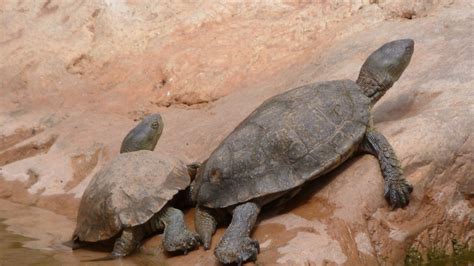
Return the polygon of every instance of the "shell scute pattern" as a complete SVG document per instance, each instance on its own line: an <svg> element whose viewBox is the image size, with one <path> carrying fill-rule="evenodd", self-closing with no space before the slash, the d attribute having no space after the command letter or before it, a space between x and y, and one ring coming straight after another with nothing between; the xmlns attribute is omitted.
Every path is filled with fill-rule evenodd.
<svg viewBox="0 0 474 266"><path fill-rule="evenodd" d="M199 193L198 203L204 206L221 208L273 193L289 190L336 167L339 163L352 154L364 135L369 121L369 100L361 91L355 82L348 80L342 80L306 85L268 99L241 123L222 143L210 157L197 181L203 185L199 187L212 193ZM223 177L217 182L209 182L209 169L220 170ZM233 189L219 189L224 187Z"/></svg>
<svg viewBox="0 0 474 266"><path fill-rule="evenodd" d="M184 163L167 155L149 151L143 150L134 152L120 154L96 174L91 181L82 198L79 210L77 227L74 233L80 240L93 242L111 238L126 227L130 227L145 223L171 200L180 190L184 190L191 182Z"/></svg>

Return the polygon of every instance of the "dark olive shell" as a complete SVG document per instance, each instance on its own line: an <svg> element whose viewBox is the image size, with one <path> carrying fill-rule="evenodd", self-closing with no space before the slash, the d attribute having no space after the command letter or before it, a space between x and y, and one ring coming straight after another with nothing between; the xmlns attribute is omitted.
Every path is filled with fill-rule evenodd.
<svg viewBox="0 0 474 266"><path fill-rule="evenodd" d="M336 167L350 156L357 148L363 138L368 126L370 114L370 102L355 82L348 80L340 80L307 85L286 92L268 99L244 120L213 152L197 176L192 195L199 205L214 208L221 208L244 202L274 193L287 191L323 174Z"/></svg>
<svg viewBox="0 0 474 266"><path fill-rule="evenodd" d="M191 182L185 164L179 160L163 154L145 150L133 152L120 154L97 173L90 182L83 195L80 204L77 220L77 225L73 237L82 241L94 242L111 238L125 228L142 224L148 221L153 215L161 210L179 191L187 188Z"/></svg>

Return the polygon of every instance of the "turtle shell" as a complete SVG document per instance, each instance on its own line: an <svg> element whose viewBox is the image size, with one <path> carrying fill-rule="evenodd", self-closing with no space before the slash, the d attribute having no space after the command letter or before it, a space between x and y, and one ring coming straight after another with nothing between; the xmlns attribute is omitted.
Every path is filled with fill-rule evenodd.
<svg viewBox="0 0 474 266"><path fill-rule="evenodd" d="M73 239L78 239L82 241L93 242L108 239L114 236L124 228L140 225L148 221L153 215L161 210L179 191L187 188L191 182L185 164L179 160L163 154L146 150L139 151L120 154L103 168L92 178L81 199L77 219L77 226L73 235Z"/></svg>
<svg viewBox="0 0 474 266"><path fill-rule="evenodd" d="M348 80L338 80L312 84L296 88L268 99L253 112L215 149L199 172L193 190L193 197L199 205L214 208L222 208L244 202L274 193L286 191L296 187L333 169L349 157L357 148L364 136L369 122L370 112L370 102L355 82Z"/></svg>

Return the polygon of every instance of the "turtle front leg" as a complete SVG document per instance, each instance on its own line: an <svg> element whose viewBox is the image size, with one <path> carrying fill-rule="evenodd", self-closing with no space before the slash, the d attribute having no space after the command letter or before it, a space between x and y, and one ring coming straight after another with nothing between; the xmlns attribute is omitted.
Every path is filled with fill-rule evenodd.
<svg viewBox="0 0 474 266"><path fill-rule="evenodd" d="M249 260L254 261L259 253L259 242L249 237L254 226L261 208L256 203L248 202L235 207L234 209L231 223L223 236L215 250L215 254L219 261L226 264L229 263L236 263L240 265L244 262Z"/></svg>
<svg viewBox="0 0 474 266"><path fill-rule="evenodd" d="M187 229L184 220L184 216L182 212L178 209L171 207L167 207L159 213L158 219L164 226L164 230L163 245L166 251L172 252L177 251L182 251L186 254L188 250L194 249L200 242L199 237L197 234Z"/></svg>
<svg viewBox="0 0 474 266"><path fill-rule="evenodd" d="M384 180L384 196L394 208L406 206L409 202L409 196L413 189L413 188L403 176L403 173L399 162L393 149L385 137L380 133L370 128L367 132L364 140L360 147L361 151L372 154L378 158Z"/></svg>
<svg viewBox="0 0 474 266"><path fill-rule="evenodd" d="M135 227L127 228L123 230L121 236L115 240L114 247L111 256L115 258L123 257L131 254L139 245L144 236L144 232L140 226Z"/></svg>

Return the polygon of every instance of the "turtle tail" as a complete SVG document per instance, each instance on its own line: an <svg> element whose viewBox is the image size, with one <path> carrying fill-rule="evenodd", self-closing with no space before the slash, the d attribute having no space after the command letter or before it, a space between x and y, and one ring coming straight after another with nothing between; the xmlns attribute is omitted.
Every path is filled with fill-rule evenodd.
<svg viewBox="0 0 474 266"><path fill-rule="evenodd" d="M73 239L66 241L62 243L65 246L69 247L73 250L80 249L84 247L89 246L89 243L80 241L76 239Z"/></svg>

